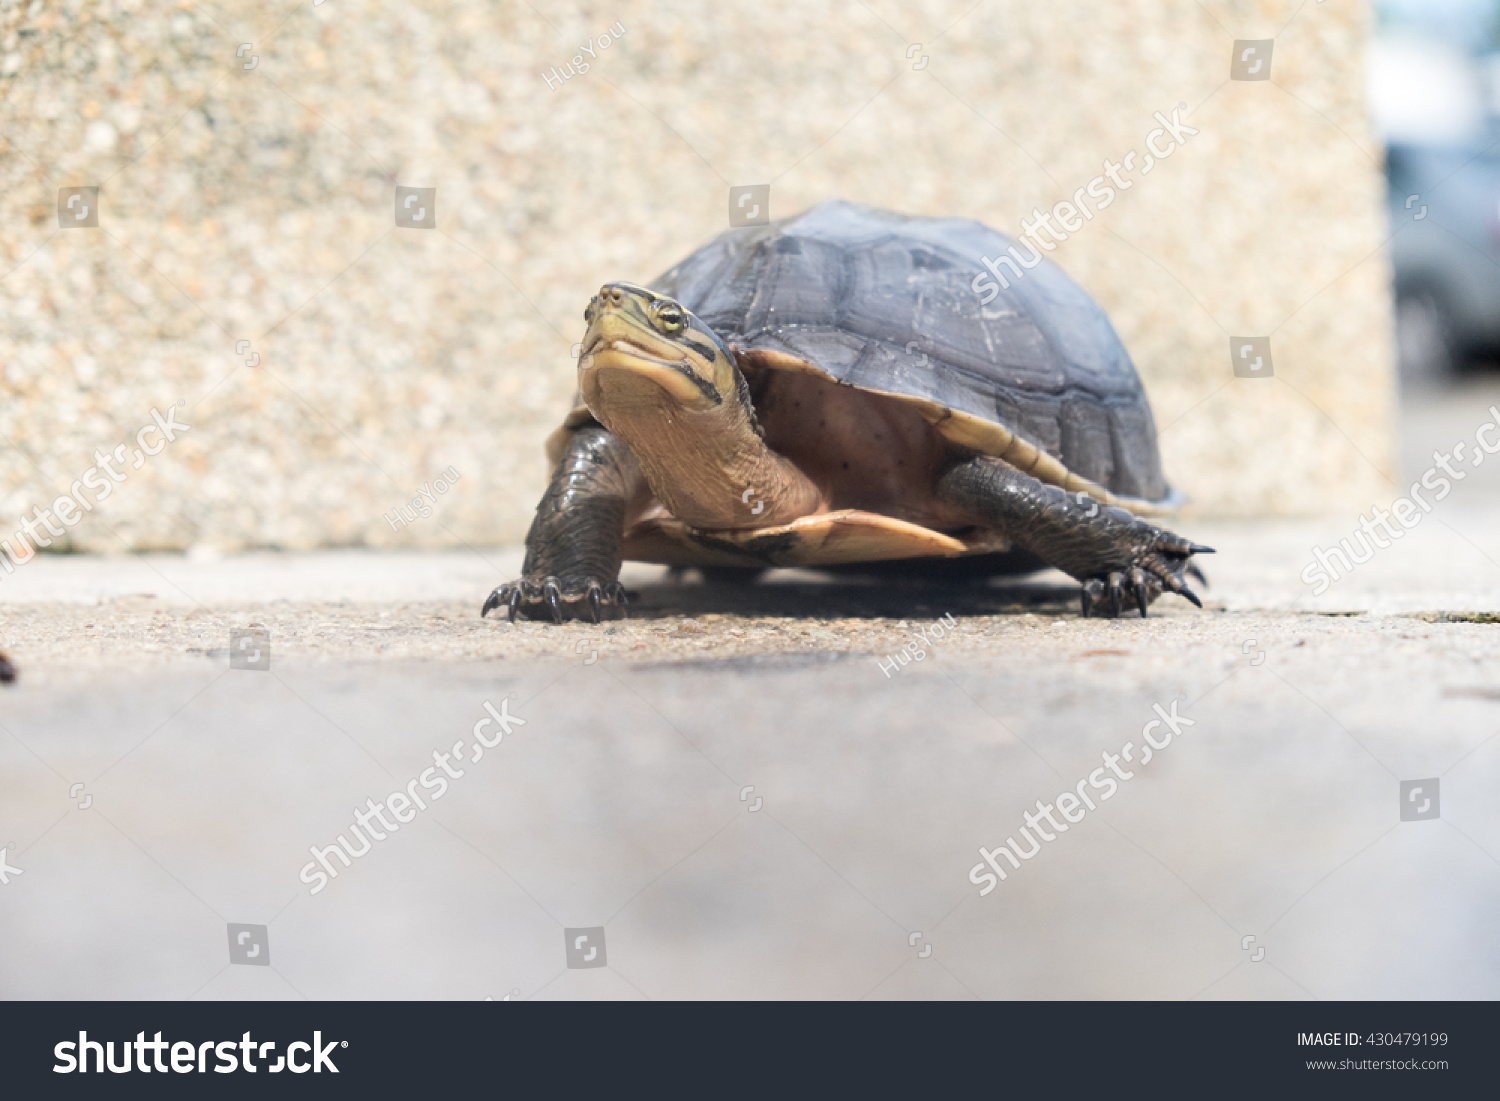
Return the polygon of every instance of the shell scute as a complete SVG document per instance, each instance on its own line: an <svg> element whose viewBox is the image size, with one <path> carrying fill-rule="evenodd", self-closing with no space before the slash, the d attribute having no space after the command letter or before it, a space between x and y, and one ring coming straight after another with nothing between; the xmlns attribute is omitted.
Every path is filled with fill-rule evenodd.
<svg viewBox="0 0 1500 1101"><path fill-rule="evenodd" d="M729 231L699 249L650 285L679 299L732 345L774 364L801 361L836 381L915 402L935 424L943 410L953 410L942 430L953 439L1014 461L1029 462L1034 474L1067 486L1098 487L1135 508L1169 498L1159 458L1154 420L1132 361L1101 308L1051 260L1042 259L984 304L974 288L977 275L992 279L982 260L1030 248L972 220L907 216L835 200L770 226Z"/></svg>

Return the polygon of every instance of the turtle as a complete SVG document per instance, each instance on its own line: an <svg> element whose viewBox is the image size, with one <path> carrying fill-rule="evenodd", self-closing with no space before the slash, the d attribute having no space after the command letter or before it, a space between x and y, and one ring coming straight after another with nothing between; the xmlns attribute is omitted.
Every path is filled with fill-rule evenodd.
<svg viewBox="0 0 1500 1101"><path fill-rule="evenodd" d="M770 567L904 569L919 573L956 565L983 576L1057 567L1081 583L1081 613L1118 617L1129 603L1141 614L1165 591L1203 607L1186 580L1203 578L1191 556L1213 552L1150 522L1183 500L1164 480L1152 412L1133 362L1100 306L1057 265L1031 247L1021 268L1015 240L972 219L909 215L833 199L788 219L724 232L647 285L607 282L587 304L577 366L579 401L546 443L553 474L528 532L521 578L496 587L480 609L555 621L628 612L619 570L624 559L753 575Z"/></svg>

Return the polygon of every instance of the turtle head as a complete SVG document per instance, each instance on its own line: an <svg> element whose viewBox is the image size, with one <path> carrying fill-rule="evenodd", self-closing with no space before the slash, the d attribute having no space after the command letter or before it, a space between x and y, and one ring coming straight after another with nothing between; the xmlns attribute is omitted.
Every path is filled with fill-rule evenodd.
<svg viewBox="0 0 1500 1101"><path fill-rule="evenodd" d="M599 416L605 407L663 401L689 410L706 411L748 400L748 393L731 350L709 326L675 300L633 283L615 282L604 285L585 309L586 332L580 347L579 386L585 401Z"/></svg>
<svg viewBox="0 0 1500 1101"><path fill-rule="evenodd" d="M634 284L617 282L604 285L585 310L587 329L579 350L578 379L582 399L599 422L628 445L655 497L682 523L706 529L788 522L816 510L821 493L806 476L768 446L754 410L750 389L733 352L718 334L676 300ZM766 506L751 514L745 502L749 491L758 493Z"/></svg>

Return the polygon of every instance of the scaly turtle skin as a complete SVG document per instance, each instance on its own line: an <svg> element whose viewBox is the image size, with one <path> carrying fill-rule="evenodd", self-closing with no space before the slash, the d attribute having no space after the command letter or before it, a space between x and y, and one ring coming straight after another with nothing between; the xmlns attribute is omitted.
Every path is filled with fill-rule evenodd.
<svg viewBox="0 0 1500 1101"><path fill-rule="evenodd" d="M1130 358L1099 306L1057 267L1044 260L1001 287L989 278L982 258L1003 255L1014 241L973 221L905 216L843 202L828 202L780 224L724 233L647 287L607 283L588 305L578 370L581 403L547 442L555 473L530 530L522 579L496 588L483 607L561 621L566 613L598 618L625 600L617 575L623 559L705 567L828 566L967 556L984 570L1055 566L1082 582L1082 614L1119 615L1127 600L1141 612L1165 590L1200 604L1186 582L1192 554L1210 551L1136 517L1169 510L1176 502L1162 475L1152 414Z"/></svg>

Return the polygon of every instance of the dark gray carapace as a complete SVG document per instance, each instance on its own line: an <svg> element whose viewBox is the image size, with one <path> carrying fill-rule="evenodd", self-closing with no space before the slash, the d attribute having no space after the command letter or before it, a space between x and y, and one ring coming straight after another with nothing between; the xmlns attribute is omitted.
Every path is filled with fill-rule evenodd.
<svg viewBox="0 0 1500 1101"><path fill-rule="evenodd" d="M975 278L992 279L983 261L1029 247L970 219L907 216L843 201L827 201L791 219L760 228L727 231L650 283L651 289L675 298L730 344L743 349L776 351L813 363L839 381L869 390L919 397L1001 425L1055 457L1069 470L1123 497L1165 502L1170 495L1160 464L1154 420L1136 369L1103 311L1084 289L1046 258L1017 277L1003 267L1009 285L984 305Z"/></svg>

